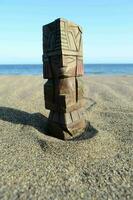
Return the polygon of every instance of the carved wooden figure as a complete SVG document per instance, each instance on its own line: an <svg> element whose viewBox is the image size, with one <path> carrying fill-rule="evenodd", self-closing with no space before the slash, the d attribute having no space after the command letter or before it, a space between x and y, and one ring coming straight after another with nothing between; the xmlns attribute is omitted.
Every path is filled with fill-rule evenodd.
<svg viewBox="0 0 133 200"><path fill-rule="evenodd" d="M83 114L84 103L83 94L83 85L82 81L80 77L84 74L83 66L82 43L82 29L77 25L73 23L63 19L59 18L53 22L44 26L43 27L43 78L48 79L44 86L45 107L50 110L50 113L48 121L48 129L50 134L56 137L63 139L68 139L76 136L83 132L86 126L86 123Z"/></svg>

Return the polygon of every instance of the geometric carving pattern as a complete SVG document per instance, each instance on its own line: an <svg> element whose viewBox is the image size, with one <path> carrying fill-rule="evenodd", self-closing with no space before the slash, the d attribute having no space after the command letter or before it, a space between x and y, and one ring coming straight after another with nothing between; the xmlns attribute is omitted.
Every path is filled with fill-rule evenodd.
<svg viewBox="0 0 133 200"><path fill-rule="evenodd" d="M50 110L64 112L69 112L76 109L80 108L84 106L84 102L83 98L84 94L83 88L83 84L77 76L77 78L71 77L70 78L66 78L60 79L59 80L57 83L51 79L52 80L48 80L44 86L44 87L45 107ZM55 95L55 93L58 93L58 95ZM59 87L59 91L57 91L58 89Z"/></svg>
<svg viewBox="0 0 133 200"><path fill-rule="evenodd" d="M81 27L78 26L71 22L69 22L63 19L58 19L53 22L47 25L43 26L43 55L44 71L44 78L48 78L59 77L71 77L80 76L84 74L83 67L82 45L82 31Z"/></svg>
<svg viewBox="0 0 133 200"><path fill-rule="evenodd" d="M84 73L83 66L82 43L82 29L77 25L64 19L59 18L53 22L43 26L43 77L48 79L44 86L45 107L50 110L50 113L48 121L49 123L49 130L52 135L54 131L55 136L64 139L71 137L80 132L80 133L84 130L86 125L84 120L82 111L84 106L83 93L83 84L79 76L82 76Z"/></svg>

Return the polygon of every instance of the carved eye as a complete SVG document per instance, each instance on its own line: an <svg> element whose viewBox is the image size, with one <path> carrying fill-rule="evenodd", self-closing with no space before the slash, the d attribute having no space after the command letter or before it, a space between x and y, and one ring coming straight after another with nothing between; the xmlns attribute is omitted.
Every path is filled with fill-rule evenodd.
<svg viewBox="0 0 133 200"><path fill-rule="evenodd" d="M73 62L76 61L76 57L68 56L70 57L66 57L67 62L68 64Z"/></svg>

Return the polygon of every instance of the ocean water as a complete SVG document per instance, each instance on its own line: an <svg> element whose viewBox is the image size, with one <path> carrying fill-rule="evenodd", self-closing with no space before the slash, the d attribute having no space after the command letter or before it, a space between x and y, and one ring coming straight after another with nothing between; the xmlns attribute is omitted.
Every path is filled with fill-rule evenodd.
<svg viewBox="0 0 133 200"><path fill-rule="evenodd" d="M133 75L133 64L85 64L84 66L85 74L92 75ZM12 65L0 65L0 75L41 75L43 72L43 68L41 64L22 64L14 65L10 64Z"/></svg>

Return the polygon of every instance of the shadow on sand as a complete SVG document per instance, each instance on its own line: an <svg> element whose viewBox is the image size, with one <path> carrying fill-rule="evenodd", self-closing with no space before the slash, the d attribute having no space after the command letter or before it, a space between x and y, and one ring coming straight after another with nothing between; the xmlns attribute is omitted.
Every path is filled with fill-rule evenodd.
<svg viewBox="0 0 133 200"><path fill-rule="evenodd" d="M12 108L6 107L0 107L0 118L1 120L10 122L14 124L18 124L27 125L31 126L37 129L39 132L44 133L46 134L46 130L47 118L43 115L40 113L33 113L33 114L23 111Z"/></svg>
<svg viewBox="0 0 133 200"><path fill-rule="evenodd" d="M10 122L14 124L18 124L27 125L31 126L38 130L40 132L46 135L51 136L48 132L47 129L47 120L49 119L40 113L33 113L33 114L23 111L12 108L6 107L0 107L0 118L1 120ZM94 137L98 131L90 125L89 125L85 132L81 135L79 137L70 139L69 141L73 141L82 140L88 139Z"/></svg>

